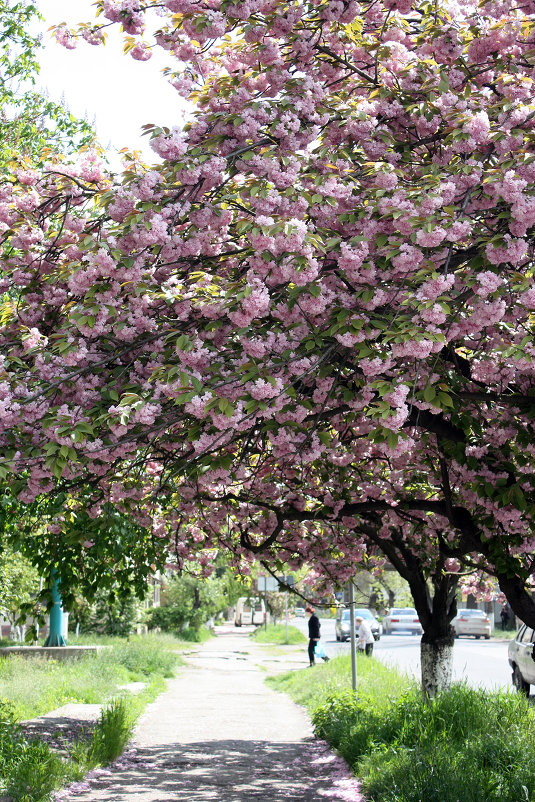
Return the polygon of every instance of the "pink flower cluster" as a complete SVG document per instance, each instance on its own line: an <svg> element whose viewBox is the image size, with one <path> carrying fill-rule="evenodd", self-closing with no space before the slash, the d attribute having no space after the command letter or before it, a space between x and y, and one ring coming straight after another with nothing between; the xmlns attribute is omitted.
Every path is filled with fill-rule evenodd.
<svg viewBox="0 0 535 802"><path fill-rule="evenodd" d="M497 246L490 242L485 248L485 253L487 258L490 263L495 265L506 264L517 264L523 261L527 255L527 243L522 239L516 239L507 234L503 238L503 245Z"/></svg>

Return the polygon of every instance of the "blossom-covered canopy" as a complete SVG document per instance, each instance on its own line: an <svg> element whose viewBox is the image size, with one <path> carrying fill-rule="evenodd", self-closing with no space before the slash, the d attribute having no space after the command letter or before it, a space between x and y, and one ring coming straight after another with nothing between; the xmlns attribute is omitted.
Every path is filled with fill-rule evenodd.
<svg viewBox="0 0 535 802"><path fill-rule="evenodd" d="M80 38L99 45L109 24L122 24L131 56L145 61L157 47L169 55L169 80L196 105L184 130L147 126L157 161L150 168L131 158L123 176L112 181L91 153L77 168L53 159L44 172L21 170L1 185L0 220L3 250L0 410L3 475L24 503L61 486L90 489L89 513L96 518L105 499L133 513L138 523L151 528L182 559L223 541L239 558L247 550L270 552L286 562L312 560L320 573L341 581L354 573L354 562L378 549L392 560L414 558L426 573L456 571L461 561L496 573L516 612L535 619L535 608L523 586L532 569L534 511L533 406L535 402L533 244L535 217L535 4L516 0L425 2L406 0L341 1L223 0L101 0L99 20L74 32L59 27L56 37L70 47Z"/></svg>

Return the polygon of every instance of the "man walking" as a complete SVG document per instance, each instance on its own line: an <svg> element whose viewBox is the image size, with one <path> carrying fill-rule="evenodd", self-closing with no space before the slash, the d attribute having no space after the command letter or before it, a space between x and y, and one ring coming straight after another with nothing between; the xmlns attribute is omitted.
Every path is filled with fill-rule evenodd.
<svg viewBox="0 0 535 802"><path fill-rule="evenodd" d="M362 617L358 616L355 619L358 629L358 647L364 650L367 656L372 656L373 650L374 638L369 625Z"/></svg>
<svg viewBox="0 0 535 802"><path fill-rule="evenodd" d="M308 632L309 636L308 653L310 665L311 666L315 665L315 647L320 638L320 629L321 627L319 619L315 614L315 610L312 606L308 605L305 610L310 616L308 623Z"/></svg>

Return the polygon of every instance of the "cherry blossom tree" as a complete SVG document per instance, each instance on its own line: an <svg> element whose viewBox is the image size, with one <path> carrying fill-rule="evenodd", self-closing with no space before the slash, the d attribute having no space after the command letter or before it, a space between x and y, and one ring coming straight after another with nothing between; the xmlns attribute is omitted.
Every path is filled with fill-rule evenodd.
<svg viewBox="0 0 535 802"><path fill-rule="evenodd" d="M168 78L194 105L188 125L171 130L147 125L157 163L149 167L130 156L120 179L107 176L96 154L86 153L77 166L54 154L43 171L20 169L0 187L3 252L0 411L4 457L0 471L22 503L66 488L94 520L106 504L128 513L182 561L197 555L208 572L212 548L226 546L240 565L250 552L290 567L308 561L321 576L344 582L360 561L379 565L385 556L409 582L424 629L421 671L429 694L449 682L457 575L475 569L496 576L516 615L535 625L535 604L525 586L533 572L534 458L533 233L535 221L535 106L532 101L535 60L535 20L531 1L473 2L226 0L101 0L98 19L73 31L57 28L57 40L71 48L81 39L98 46L108 25L122 25L131 57L145 61L157 47L169 54Z"/></svg>

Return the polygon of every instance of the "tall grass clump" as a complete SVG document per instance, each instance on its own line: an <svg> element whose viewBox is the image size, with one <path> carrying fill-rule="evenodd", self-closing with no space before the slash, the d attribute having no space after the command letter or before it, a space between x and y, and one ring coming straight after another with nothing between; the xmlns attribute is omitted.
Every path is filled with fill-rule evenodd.
<svg viewBox="0 0 535 802"><path fill-rule="evenodd" d="M128 710L125 698L117 698L108 703L101 713L93 734L92 740L88 749L87 759L90 766L107 765L121 755L131 736L135 719Z"/></svg>
<svg viewBox="0 0 535 802"><path fill-rule="evenodd" d="M297 644L305 642L307 640L296 626L288 625L288 642L286 639L286 624L270 624L267 628L261 627L256 628L249 636L259 643L263 643L278 644L282 645L287 644Z"/></svg>
<svg viewBox="0 0 535 802"><path fill-rule="evenodd" d="M386 720L367 720L374 734L374 749L357 750L358 733L365 727L363 718L340 749L349 747L348 758L364 781L363 786L370 799L385 802L477 802L530 802L535 796L535 751L532 734L535 723L535 713L525 698L507 693L493 693L457 684L431 701L424 701L418 690L409 695L401 703L392 705Z"/></svg>
<svg viewBox="0 0 535 802"><path fill-rule="evenodd" d="M27 740L15 720L14 708L7 700L0 700L0 793L13 802L43 802L49 799L53 790L67 783L81 778L82 772L75 764L62 760L58 755L54 754L47 743Z"/></svg>

